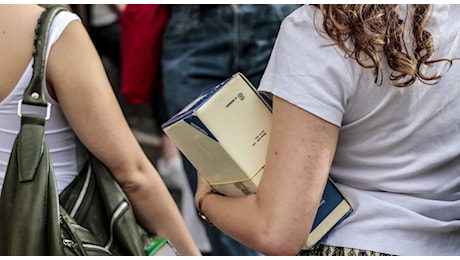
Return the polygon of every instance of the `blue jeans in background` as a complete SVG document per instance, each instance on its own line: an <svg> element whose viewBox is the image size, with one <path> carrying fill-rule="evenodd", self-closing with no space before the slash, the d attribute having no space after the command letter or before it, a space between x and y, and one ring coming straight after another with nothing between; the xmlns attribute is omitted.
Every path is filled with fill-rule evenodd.
<svg viewBox="0 0 460 260"><path fill-rule="evenodd" d="M170 17L164 33L163 43L162 72L166 104L171 117L178 112L202 93L214 87L237 72L243 73L257 88L268 61L282 20L298 6L293 4L281 5L262 4L258 5L237 5L233 4L223 5L176 5L170 5ZM243 245L229 237L214 227L204 224L212 247L212 255L227 256L244 256L259 255L261 254ZM195 168L189 163L187 159L183 157L184 165L188 179L194 193L196 189L197 177Z"/></svg>

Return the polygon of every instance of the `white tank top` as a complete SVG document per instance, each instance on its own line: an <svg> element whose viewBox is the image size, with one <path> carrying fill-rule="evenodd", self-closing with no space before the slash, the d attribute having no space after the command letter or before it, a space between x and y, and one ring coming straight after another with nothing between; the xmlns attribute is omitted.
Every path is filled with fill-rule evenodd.
<svg viewBox="0 0 460 260"><path fill-rule="evenodd" d="M51 159L53 164L57 182L58 192L60 192L75 178L86 159L86 152L66 120L60 106L49 94L45 86L46 97L51 106L51 118L46 122L45 129L45 133L50 150ZM13 90L0 104L0 187L2 186L13 143L20 128L20 119L17 115L17 110L18 102L22 97L25 89L30 81L32 74L32 59ZM56 17L50 29L49 40L47 47L47 51L46 60L48 57L49 51L51 47L58 39L69 23L75 20L80 20L76 14L69 12L61 12ZM33 109L33 106L27 109Z"/></svg>

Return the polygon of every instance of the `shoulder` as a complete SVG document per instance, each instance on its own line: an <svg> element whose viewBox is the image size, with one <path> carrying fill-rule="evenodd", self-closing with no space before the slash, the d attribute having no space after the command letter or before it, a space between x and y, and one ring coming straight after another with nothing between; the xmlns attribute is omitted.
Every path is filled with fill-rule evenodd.
<svg viewBox="0 0 460 260"><path fill-rule="evenodd" d="M69 10L67 11L62 11L56 15L56 16L50 29L50 30L57 29L64 30L67 25L73 21L77 21L81 22L81 20L79 16L73 12Z"/></svg>
<svg viewBox="0 0 460 260"><path fill-rule="evenodd" d="M49 36L49 47L53 45L57 40L61 38L65 31L70 31L66 29L69 27L77 27L77 31L84 31L84 26L81 22L80 17L76 14L69 10L70 11L62 11L57 14L52 23L50 27ZM72 32L67 35L76 35L73 37L78 37L79 33ZM75 31L75 29L71 29L71 31ZM71 24L72 22L72 26L68 26Z"/></svg>
<svg viewBox="0 0 460 260"><path fill-rule="evenodd" d="M27 34L34 29L38 18L45 9L37 5L6 4L2 4L0 7L0 28L5 32L12 31L15 35L23 33Z"/></svg>
<svg viewBox="0 0 460 260"><path fill-rule="evenodd" d="M332 42L329 37L326 37L322 28L323 20L322 14L316 7L309 5L303 5L294 11L283 20L280 28L278 40L280 45L286 45L294 50L301 50L310 49L315 54L320 47L332 46ZM328 54L330 50L326 47L325 53Z"/></svg>
<svg viewBox="0 0 460 260"><path fill-rule="evenodd" d="M296 9L292 12L284 19L283 24L293 24L306 26L310 25L314 25L316 23L321 25L322 21L322 17L321 13L318 9L313 6L306 4L305 4Z"/></svg>

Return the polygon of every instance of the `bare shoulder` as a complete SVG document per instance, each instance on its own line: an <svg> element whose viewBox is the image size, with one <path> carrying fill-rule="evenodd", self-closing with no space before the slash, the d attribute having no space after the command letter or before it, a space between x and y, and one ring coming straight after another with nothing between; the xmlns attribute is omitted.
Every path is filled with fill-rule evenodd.
<svg viewBox="0 0 460 260"><path fill-rule="evenodd" d="M32 4L2 4L0 7L0 26L10 25L14 25L19 26L26 24L30 24L30 22L35 23L37 18L44 9L44 8L38 5Z"/></svg>
<svg viewBox="0 0 460 260"><path fill-rule="evenodd" d="M15 86L23 73L32 56L34 33L38 18L44 9L38 5L12 4L0 4L0 53L3 57L0 60L0 75L4 75L0 79L0 101L4 99L12 90Z"/></svg>
<svg viewBox="0 0 460 260"><path fill-rule="evenodd" d="M18 41L24 38L28 38L33 37L33 32L31 36L31 34L34 30L37 24L37 20L40 15L45 9L38 5L12 4L2 4L0 7L0 28L1 36L3 37L2 41L12 40L13 41Z"/></svg>

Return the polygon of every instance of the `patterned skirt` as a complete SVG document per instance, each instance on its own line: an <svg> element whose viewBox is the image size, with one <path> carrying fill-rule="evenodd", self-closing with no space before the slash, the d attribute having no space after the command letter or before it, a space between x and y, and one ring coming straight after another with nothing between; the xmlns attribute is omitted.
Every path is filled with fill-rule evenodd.
<svg viewBox="0 0 460 260"><path fill-rule="evenodd" d="M310 250L304 250L300 251L297 255L300 256L391 256L393 255L373 251L351 248L340 247L324 245L320 245L314 249Z"/></svg>

